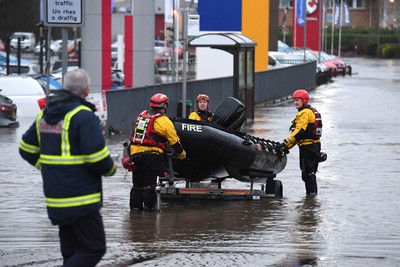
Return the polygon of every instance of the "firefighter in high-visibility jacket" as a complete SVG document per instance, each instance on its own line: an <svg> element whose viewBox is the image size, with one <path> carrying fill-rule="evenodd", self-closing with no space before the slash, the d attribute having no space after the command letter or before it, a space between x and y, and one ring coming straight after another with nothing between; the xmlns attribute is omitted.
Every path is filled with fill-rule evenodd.
<svg viewBox="0 0 400 267"><path fill-rule="evenodd" d="M205 94L199 94L196 99L196 101L197 109L189 114L188 119L200 121L206 121L211 122L214 114L209 111L210 101L209 97Z"/></svg>
<svg viewBox="0 0 400 267"><path fill-rule="evenodd" d="M111 157L103 136L99 120L94 113L95 106L84 99L90 92L90 79L88 73L82 69L77 69L69 72L64 76L63 90L56 91L48 100L46 108L40 112L35 121L22 137L19 149L20 155L27 161L41 171L46 205L49 218L53 224L59 226L60 247L64 262L63 266L94 266L100 261L106 250L105 232L100 211L102 204L102 176L110 176L115 173L116 165Z"/></svg>
<svg viewBox="0 0 400 267"><path fill-rule="evenodd" d="M291 133L283 142L280 146L277 147L277 151L282 155L287 154L291 148L297 144L299 147L300 167L302 174L302 180L304 181L307 195L313 194L317 194L318 189L317 188L316 173L318 170L318 164L326 159L326 154L321 151L321 147L320 138L322 134L322 122L320 113L308 104L309 100L309 95L307 91L301 89L295 91L292 96L296 109L297 107L298 112L290 127Z"/></svg>
<svg viewBox="0 0 400 267"><path fill-rule="evenodd" d="M129 150L130 158L134 165L132 173L132 179L133 185L130 194L130 206L131 210L137 209L140 210L151 211L155 208L157 196L155 191L157 176L164 177L164 155L166 151L167 145L171 145L179 160L186 159L186 153L181 144L180 139L172 122L165 113L169 104L169 100L167 96L161 93L157 93L151 97L150 104L150 110L143 110L137 117L133 127Z"/></svg>

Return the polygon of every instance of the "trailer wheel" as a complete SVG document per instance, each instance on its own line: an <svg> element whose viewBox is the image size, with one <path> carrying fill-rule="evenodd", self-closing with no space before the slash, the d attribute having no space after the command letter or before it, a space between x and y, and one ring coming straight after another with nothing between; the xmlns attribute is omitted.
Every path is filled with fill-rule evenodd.
<svg viewBox="0 0 400 267"><path fill-rule="evenodd" d="M283 195L283 186L281 181L279 180L277 180L269 179L266 184L266 192L265 190L266 195L270 197L281 198Z"/></svg>

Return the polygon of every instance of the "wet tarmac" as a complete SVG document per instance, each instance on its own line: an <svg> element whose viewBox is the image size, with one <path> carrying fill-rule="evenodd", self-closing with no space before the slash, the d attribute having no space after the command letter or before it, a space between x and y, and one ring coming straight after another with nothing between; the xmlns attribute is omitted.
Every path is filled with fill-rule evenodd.
<svg viewBox="0 0 400 267"><path fill-rule="evenodd" d="M106 230L108 251L98 266L349 266L400 266L400 230L399 226L400 172L400 142L398 138L400 127L400 61L348 58L344 60L353 66L354 75L335 78L333 83L322 86L311 92L310 103L321 112L324 125L323 129L322 148L328 155L328 160L321 164L317 176L320 193L314 197L306 197L304 185L300 177L297 147L291 150L285 170L276 177L283 182L283 198L246 201L196 201L180 203L162 203L162 213L130 212L129 205L130 177L125 178L124 170L120 167L116 175L110 178L104 178L104 206L102 210ZM33 118L20 118L20 128L0 128L1 165L0 176L0 266L62 266L62 261L59 249L58 228L51 225L47 217L40 174L18 156L19 138L32 122ZM249 127L248 134L280 142L287 136L290 123L296 112L292 101L271 107L256 107L255 124ZM121 153L122 143L127 136L113 136L107 140L111 153ZM223 182L225 188L249 188L249 185L233 180Z"/></svg>

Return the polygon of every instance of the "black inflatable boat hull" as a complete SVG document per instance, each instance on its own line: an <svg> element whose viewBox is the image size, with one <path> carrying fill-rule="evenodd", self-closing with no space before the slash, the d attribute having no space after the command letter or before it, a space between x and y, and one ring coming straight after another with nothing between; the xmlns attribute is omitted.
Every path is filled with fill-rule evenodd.
<svg viewBox="0 0 400 267"><path fill-rule="evenodd" d="M229 176L238 180L245 182L263 182L269 178L273 178L285 168L287 161L286 157L278 157L275 153L272 146L269 148L264 139L257 138L210 123L201 122L185 119L175 119L174 125L180 138L189 160L185 161L174 160L173 165L175 176L179 178L184 178L191 181L198 181L213 177L225 170L228 172Z"/></svg>

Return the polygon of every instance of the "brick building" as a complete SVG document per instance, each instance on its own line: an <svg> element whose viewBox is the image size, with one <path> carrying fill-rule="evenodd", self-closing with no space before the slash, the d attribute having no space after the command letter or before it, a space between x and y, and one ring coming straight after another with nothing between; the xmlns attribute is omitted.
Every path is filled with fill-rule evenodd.
<svg viewBox="0 0 400 267"><path fill-rule="evenodd" d="M384 9L386 7L385 2L390 0L347 0L348 5L351 19L352 23L352 27L357 27L378 28L380 24L381 26L384 25L383 19ZM279 0L279 27L283 27L282 26L285 22L287 30L291 30L293 23L293 6L294 0ZM329 26L332 24L332 10L333 0L319 0L320 4L325 4L325 7L322 7L322 13L325 13L325 17L326 25ZM284 21L285 14L286 13L286 18Z"/></svg>

